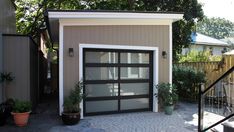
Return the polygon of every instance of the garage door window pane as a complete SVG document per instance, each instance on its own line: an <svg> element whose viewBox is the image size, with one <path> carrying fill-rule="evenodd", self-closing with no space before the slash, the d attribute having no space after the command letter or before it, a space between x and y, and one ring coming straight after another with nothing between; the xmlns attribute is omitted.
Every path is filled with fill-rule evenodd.
<svg viewBox="0 0 234 132"><path fill-rule="evenodd" d="M136 95L149 94L149 83L124 83L120 84L120 92L122 96L131 95Z"/></svg>
<svg viewBox="0 0 234 132"><path fill-rule="evenodd" d="M88 51L86 52L85 53L86 58L85 61L87 63L118 63L118 54L115 52L92 52Z"/></svg>
<svg viewBox="0 0 234 132"><path fill-rule="evenodd" d="M86 80L117 80L118 78L118 68L114 67L86 67L85 72L86 72L85 77Z"/></svg>
<svg viewBox="0 0 234 132"><path fill-rule="evenodd" d="M141 98L137 99L127 99L121 100L121 110L136 109L150 108L149 107L149 98Z"/></svg>
<svg viewBox="0 0 234 132"><path fill-rule="evenodd" d="M149 53L121 53L120 56L121 57L120 60L121 63L126 63L131 64L129 63L143 64L141 63L145 64L148 64L149 62Z"/></svg>
<svg viewBox="0 0 234 132"><path fill-rule="evenodd" d="M149 79L149 68L141 67L122 67L121 70L121 79Z"/></svg>
<svg viewBox="0 0 234 132"><path fill-rule="evenodd" d="M118 100L109 100L107 101L87 101L86 104L86 112L88 113L93 112L97 112L112 111L117 111L118 109Z"/></svg>
<svg viewBox="0 0 234 132"><path fill-rule="evenodd" d="M85 91L87 95L87 97L93 97L108 96L118 96L118 84L116 83L114 84L89 84L85 85Z"/></svg>

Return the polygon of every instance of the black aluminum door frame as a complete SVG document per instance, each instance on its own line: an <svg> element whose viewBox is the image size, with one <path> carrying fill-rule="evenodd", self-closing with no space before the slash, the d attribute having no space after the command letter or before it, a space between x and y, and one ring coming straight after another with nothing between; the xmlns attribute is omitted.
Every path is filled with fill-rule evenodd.
<svg viewBox="0 0 234 132"><path fill-rule="evenodd" d="M121 50L115 49L117 50L111 49L102 49L88 48L84 48L83 51L83 80L84 84L83 89L84 94L86 94L85 89L85 85L88 84L99 84L114 83L118 83L118 96L112 96L92 97L88 97L84 98L83 103L84 116L95 115L105 114L124 113L129 112L148 111L152 111L153 101L153 94L152 96L153 90L153 51L133 50ZM118 69L118 79L116 80L85 80L85 75L86 73L85 68L88 67L117 67ZM97 52L117 52L118 56L118 63L85 63L85 55L86 51ZM121 96L120 93L120 83L137 83L135 82L145 83L149 83L149 94L141 95L137 95ZM105 100L118 100L118 110L116 111L108 111L98 112L86 113L86 102L89 101L103 101ZM120 79L120 68L123 67L148 67L149 69L149 79L129 79L123 80L125 79ZM120 53L149 53L149 64L142 64L136 63L138 64L132 64L120 63ZM120 100L123 99L138 99L140 98L149 98L149 107L147 108L139 109L121 110L120 107Z"/></svg>

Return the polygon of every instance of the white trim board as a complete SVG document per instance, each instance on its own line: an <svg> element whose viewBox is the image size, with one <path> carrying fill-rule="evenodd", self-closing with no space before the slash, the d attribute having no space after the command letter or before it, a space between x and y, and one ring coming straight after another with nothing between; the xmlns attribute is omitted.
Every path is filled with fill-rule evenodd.
<svg viewBox="0 0 234 132"><path fill-rule="evenodd" d="M130 13L124 12L126 13L120 12L71 12L67 11L63 12L52 11L48 11L48 17L51 18L58 18L56 19L64 18L68 19L70 18L75 19L79 18L86 19L86 18L91 19L169 19L175 21L176 21L183 18L183 14L173 13L170 14L166 13Z"/></svg>
<svg viewBox="0 0 234 132"><path fill-rule="evenodd" d="M60 23L63 23L70 26L84 26L88 25L92 26L101 25L170 25L170 23L174 22L170 19L86 19L69 19L61 18L59 19Z"/></svg>
<svg viewBox="0 0 234 132"><path fill-rule="evenodd" d="M173 63L173 45L172 30L172 24L170 24L169 27L169 54L168 52L169 56L169 83L173 84L172 83L172 77Z"/></svg>
<svg viewBox="0 0 234 132"><path fill-rule="evenodd" d="M153 47L141 46L137 46L119 45L115 45L97 44L79 44L79 79L80 81L83 77L83 49L86 48L104 49L111 49L122 50L120 49L129 50L144 50L153 51L153 88L152 88L153 90L153 112L158 112L158 98L154 96L156 93L157 95L157 91L154 86L158 84L158 51L158 47ZM82 101L80 105L81 111L81 119L83 119L83 103Z"/></svg>
<svg viewBox="0 0 234 132"><path fill-rule="evenodd" d="M59 115L61 115L63 111L64 93L63 95L64 86L63 81L64 81L63 76L64 75L63 72L63 51L64 53L63 48L63 27L64 27L61 23L59 26L59 44L60 42L59 49Z"/></svg>

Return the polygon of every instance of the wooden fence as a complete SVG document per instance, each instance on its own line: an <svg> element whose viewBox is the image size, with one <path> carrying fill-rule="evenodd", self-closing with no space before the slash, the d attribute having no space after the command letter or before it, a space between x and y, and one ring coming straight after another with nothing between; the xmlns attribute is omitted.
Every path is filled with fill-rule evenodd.
<svg viewBox="0 0 234 132"><path fill-rule="evenodd" d="M175 65L182 66L191 67L198 70L201 70L205 72L207 81L205 85L206 85L206 87L213 83L215 81L228 70L233 66L234 66L234 55L223 55L224 60L219 62L186 62L177 64ZM230 78L232 78L234 77L233 73Z"/></svg>

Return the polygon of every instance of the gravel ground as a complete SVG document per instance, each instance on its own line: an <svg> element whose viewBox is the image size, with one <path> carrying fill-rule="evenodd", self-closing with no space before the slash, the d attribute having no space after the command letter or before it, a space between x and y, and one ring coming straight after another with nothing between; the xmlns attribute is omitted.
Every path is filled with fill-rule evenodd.
<svg viewBox="0 0 234 132"><path fill-rule="evenodd" d="M67 126L63 125L61 119L56 115L56 111L44 112L40 114L32 114L30 118L29 125L25 127L20 128L15 126L11 118L8 122L6 126L0 127L0 132L188 132L197 131L197 105L188 103L179 103L176 110L174 111L173 115L166 115L162 112L155 113L151 112L142 112L122 114L118 114L97 116L93 116L87 117L81 121L78 125L71 126ZM46 108L51 107L49 104Z"/></svg>

